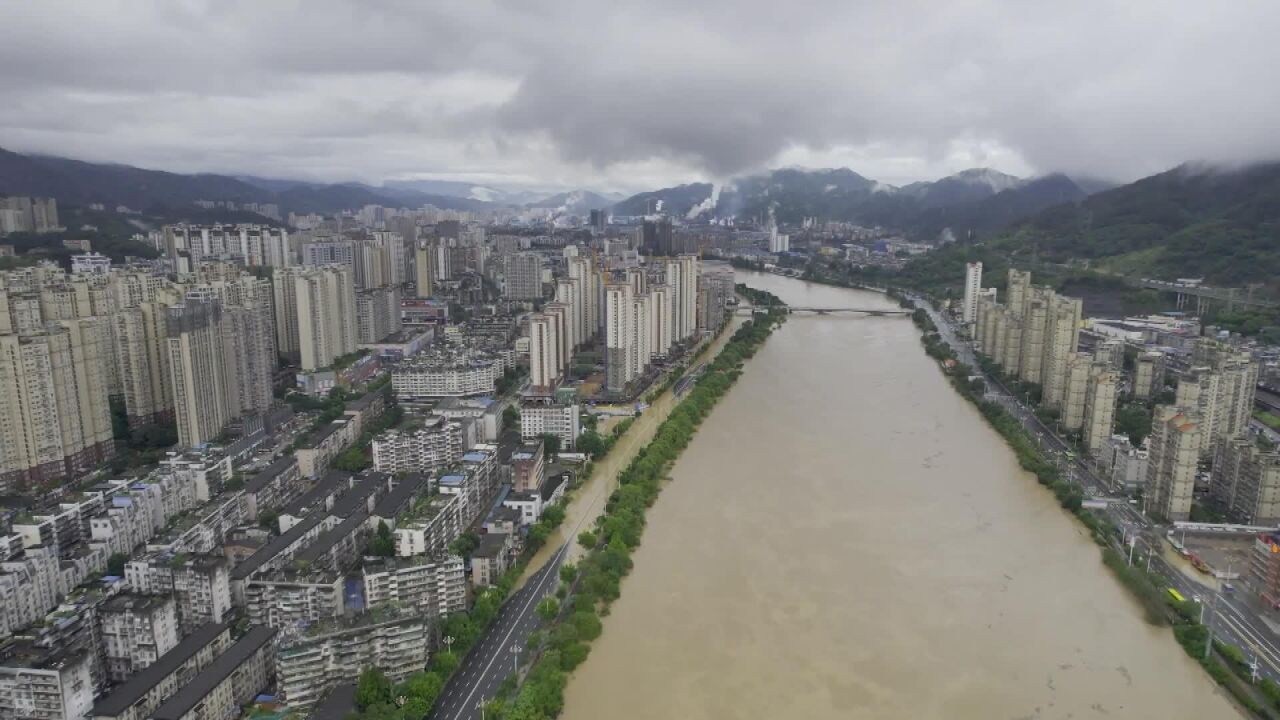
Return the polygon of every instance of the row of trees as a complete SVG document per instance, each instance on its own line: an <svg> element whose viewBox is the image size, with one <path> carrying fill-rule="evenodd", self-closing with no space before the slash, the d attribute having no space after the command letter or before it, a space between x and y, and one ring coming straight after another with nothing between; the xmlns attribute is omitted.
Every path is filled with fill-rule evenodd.
<svg viewBox="0 0 1280 720"><path fill-rule="evenodd" d="M656 500L673 462L691 440L697 428L740 375L743 362L752 356L786 314L784 308L778 307L743 324L699 380L691 392L659 427L653 439L618 476L619 486L608 498L604 513L597 519L594 529L581 533L578 540L588 551L580 565L561 568L562 585L557 594L566 601L538 607L544 620L556 622L534 641L541 653L519 691L493 701L486 716L506 720L548 720L561 712L567 675L587 658L591 643L603 630L600 618L620 595L621 580L633 569L631 555L641 542L647 510ZM781 305L771 295L765 305Z"/></svg>
<svg viewBox="0 0 1280 720"><path fill-rule="evenodd" d="M442 620L441 635L453 639L448 649L433 655L428 667L395 686L380 670L372 669L362 673L357 687L356 702L359 712L351 720L422 720L430 711L448 679L458 667L461 658L480 638L497 617L499 610L533 555L545 542L550 533L564 521L564 507L554 506L544 510L542 519L530 529L522 559L501 577L496 585L479 591L469 612L451 614ZM382 524L371 546L375 549L380 542L393 552L391 533Z"/></svg>

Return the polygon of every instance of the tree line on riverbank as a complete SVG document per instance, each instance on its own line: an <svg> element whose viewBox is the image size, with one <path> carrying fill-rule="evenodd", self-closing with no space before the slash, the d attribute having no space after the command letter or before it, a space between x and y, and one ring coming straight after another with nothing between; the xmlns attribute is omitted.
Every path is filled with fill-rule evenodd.
<svg viewBox="0 0 1280 720"><path fill-rule="evenodd" d="M632 570L631 555L641 542L647 510L654 504L676 458L687 447L698 427L741 374L744 362L755 354L777 325L785 320L785 308L777 298L767 293L757 296L770 310L758 313L738 329L685 397L658 428L653 439L618 476L619 486L608 498L604 512L597 520L593 529L582 533L578 540L588 551L578 566L562 567L562 584L556 595L563 601L538 608L551 625L534 639L538 655L523 684L517 688L512 684L486 708L486 717L501 720L548 720L558 715L563 706L563 694L570 673L588 657L591 643L602 632L601 617L607 615L612 602L620 597L622 579Z"/></svg>
<svg viewBox="0 0 1280 720"><path fill-rule="evenodd" d="M608 613L608 604L619 596L621 577L630 570L630 550L637 546L644 519L619 508L634 502L635 489L624 491L659 457L671 452L674 434L692 435L689 417L702 418L728 387L741 371L741 365L786 316L780 300L768 293L759 296L765 305L778 306L744 323L712 362L694 388L657 430L655 437L618 477L620 485L593 529L579 537L591 549L581 566L562 565L558 599L566 601L563 610L558 603L546 618L555 621L551 631L536 633L529 644L539 655L520 688L511 676L499 688L500 700L492 704L487 717L520 720L553 717L563 702L564 675L586 659L588 643L601 633L600 616ZM355 698L357 709L347 720L421 720L428 714L462 659L496 619L497 614L535 554L566 518L563 504L544 509L542 518L529 529L521 558L491 587L478 591L471 610L446 616L441 623L440 636L452 639L446 651L434 653L426 669L394 684L377 668L361 673ZM634 422L630 418L620 423L598 444L586 450L596 462L605 457ZM570 494L590 478L595 467L589 461L573 480ZM634 541L624 552L616 546L615 537ZM555 713L541 714L544 709L553 707ZM548 608L539 607L539 615L547 613ZM649 488L647 482L634 487Z"/></svg>

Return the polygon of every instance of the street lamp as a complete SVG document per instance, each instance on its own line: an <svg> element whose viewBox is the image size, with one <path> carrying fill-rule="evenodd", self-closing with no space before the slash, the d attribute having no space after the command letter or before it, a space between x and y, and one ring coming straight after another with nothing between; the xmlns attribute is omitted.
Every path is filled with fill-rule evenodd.
<svg viewBox="0 0 1280 720"><path fill-rule="evenodd" d="M442 643L446 644L447 652L451 653L451 646L455 639L454 637L446 635L442 639Z"/></svg>
<svg viewBox="0 0 1280 720"><path fill-rule="evenodd" d="M483 699L479 699L476 704L476 708L480 711L481 716L481 720L484 720L485 712L485 703Z"/></svg>
<svg viewBox="0 0 1280 720"><path fill-rule="evenodd" d="M519 673L519 667L518 667L520 647L518 644L514 643L510 646L510 650L513 656L513 671L518 677Z"/></svg>

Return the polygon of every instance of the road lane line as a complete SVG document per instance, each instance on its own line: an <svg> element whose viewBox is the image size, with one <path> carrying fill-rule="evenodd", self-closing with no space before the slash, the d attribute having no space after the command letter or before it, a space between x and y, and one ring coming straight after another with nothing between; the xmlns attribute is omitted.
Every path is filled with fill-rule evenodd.
<svg viewBox="0 0 1280 720"><path fill-rule="evenodd" d="M454 720L458 720L466 710L478 687L473 685L470 693L463 699L461 708L458 713L454 715ZM567 543L552 556L547 564L546 568L554 567L558 560L566 551L571 546ZM522 606L519 614L523 615L527 611L534 599L538 597L538 593L530 593L529 597ZM489 661L483 672L487 674L492 666L501 654L500 648ZM510 628L499 645L505 646L515 629ZM547 580L549 573L535 583L532 587L537 587Z"/></svg>

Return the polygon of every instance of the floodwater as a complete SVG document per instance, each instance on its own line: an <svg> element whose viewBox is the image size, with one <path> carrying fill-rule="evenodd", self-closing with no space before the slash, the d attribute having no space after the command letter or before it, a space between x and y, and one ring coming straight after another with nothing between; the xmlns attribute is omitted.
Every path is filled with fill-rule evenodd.
<svg viewBox="0 0 1280 720"><path fill-rule="evenodd" d="M908 318L833 316L793 316L747 365L745 374L708 419L674 468L673 480L650 512L643 544L590 656L570 680L563 717L569 720L727 720L739 718L862 718L976 720L1050 718L1232 719L1240 715L1164 629L1147 626L1138 607L1100 562L1098 549L1015 459L969 404L954 393L922 348ZM768 275L739 272L739 281L771 291L797 307L890 307L876 294L820 286Z"/></svg>
<svg viewBox="0 0 1280 720"><path fill-rule="evenodd" d="M567 543L571 546L565 557L565 562L576 562L584 550L576 541L579 532L593 528L595 520L602 514L609 496L617 486L617 476L652 439L660 426L674 408L679 399L669 388L637 417L633 418L632 424L603 460L595 462L591 479L578 489L566 509L566 518L559 528L551 534L543 547L532 559L518 583L519 587L540 569ZM692 367L712 359L729 340L744 318L736 317L711 342L702 347L687 365ZM613 425L602 421L601 428Z"/></svg>

